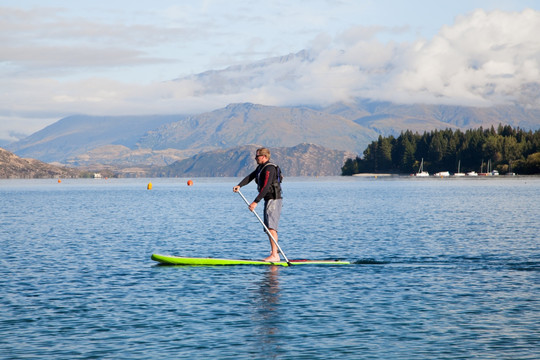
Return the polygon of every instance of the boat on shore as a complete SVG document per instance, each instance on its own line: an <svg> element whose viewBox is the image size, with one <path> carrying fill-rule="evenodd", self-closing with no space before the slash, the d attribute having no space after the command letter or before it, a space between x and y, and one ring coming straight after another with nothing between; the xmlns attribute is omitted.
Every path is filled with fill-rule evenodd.
<svg viewBox="0 0 540 360"><path fill-rule="evenodd" d="M484 164L483 159L481 165L480 173L478 173L478 176L488 176L488 172L484 172L483 166L484 168Z"/></svg>
<svg viewBox="0 0 540 360"><path fill-rule="evenodd" d="M509 165L508 172L504 175L509 176L515 176L517 175L513 172L512 171L512 163L513 162L509 161Z"/></svg>
<svg viewBox="0 0 540 360"><path fill-rule="evenodd" d="M423 158L422 158L419 170L418 171L415 175L417 177L429 177L429 173L423 170Z"/></svg>
<svg viewBox="0 0 540 360"><path fill-rule="evenodd" d="M461 177L466 176L466 174L461 172L460 171L460 159L458 162L458 171L456 174L455 172L453 176L457 177Z"/></svg>
<svg viewBox="0 0 540 360"><path fill-rule="evenodd" d="M485 173L482 171L483 167L483 161L481 167L481 173L478 175L483 176L498 176L499 174L500 173L496 170L492 169L491 160L492 159L489 159L487 165L486 171Z"/></svg>

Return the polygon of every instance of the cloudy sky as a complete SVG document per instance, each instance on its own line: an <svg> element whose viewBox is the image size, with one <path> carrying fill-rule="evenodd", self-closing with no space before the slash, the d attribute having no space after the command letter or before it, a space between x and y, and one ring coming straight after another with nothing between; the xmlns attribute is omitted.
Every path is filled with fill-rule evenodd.
<svg viewBox="0 0 540 360"><path fill-rule="evenodd" d="M111 115L195 113L213 110L234 102L251 102L269 105L326 104L358 97L407 103L419 102L485 106L509 103L540 108L540 2L535 0L459 0L441 2L430 0L278 0L274 1L252 0L116 0L83 2L68 0L3 0L0 9L0 141L14 141L71 114ZM262 60L302 52L281 62L266 62ZM208 70L227 70L215 73Z"/></svg>

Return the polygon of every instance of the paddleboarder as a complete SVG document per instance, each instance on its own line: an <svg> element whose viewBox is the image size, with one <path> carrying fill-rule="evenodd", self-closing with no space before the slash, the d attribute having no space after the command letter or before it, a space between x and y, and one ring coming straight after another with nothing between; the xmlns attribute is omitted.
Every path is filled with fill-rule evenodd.
<svg viewBox="0 0 540 360"><path fill-rule="evenodd" d="M249 210L253 212L261 200L264 199L264 223L268 229L270 234L268 234L271 246L271 255L264 259L265 261L276 262L280 261L280 258L278 246L272 240L272 235L277 243L278 239L277 230L282 207L282 198L280 182L281 182L281 175L278 166L270 162L271 155L269 149L265 148L259 148L256 152L255 159L258 165L256 169L242 180L237 186L233 187L233 192L238 192L240 188L248 184L254 179L257 184L259 192L257 196L249 206Z"/></svg>

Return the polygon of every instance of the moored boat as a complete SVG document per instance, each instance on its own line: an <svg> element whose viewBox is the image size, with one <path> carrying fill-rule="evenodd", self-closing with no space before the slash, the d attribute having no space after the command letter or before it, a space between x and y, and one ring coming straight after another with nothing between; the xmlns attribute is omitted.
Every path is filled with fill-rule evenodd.
<svg viewBox="0 0 540 360"><path fill-rule="evenodd" d="M455 175L453 176L458 177L462 177L466 175L465 173L461 173L460 170L460 161L458 161L458 172L453 174Z"/></svg>
<svg viewBox="0 0 540 360"><path fill-rule="evenodd" d="M423 158L422 158L419 170L418 171L415 175L417 177L429 177L429 173L425 171L423 171Z"/></svg>

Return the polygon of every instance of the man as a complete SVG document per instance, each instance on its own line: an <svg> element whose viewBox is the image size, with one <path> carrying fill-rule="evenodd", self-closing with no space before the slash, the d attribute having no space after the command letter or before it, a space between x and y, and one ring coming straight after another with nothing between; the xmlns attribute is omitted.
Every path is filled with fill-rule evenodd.
<svg viewBox="0 0 540 360"><path fill-rule="evenodd" d="M280 257L277 245L272 240L271 236L278 242L278 237L277 230L282 207L282 202L281 189L278 177L278 167L270 162L270 151L266 148L257 148L255 159L258 165L256 169L242 180L237 186L233 187L233 192L238 192L240 188L248 184L254 179L257 184L259 193L252 203L248 206L250 211L254 211L260 201L264 198L264 223L269 230L268 236L271 244L271 254L263 261L276 262L280 261Z"/></svg>

